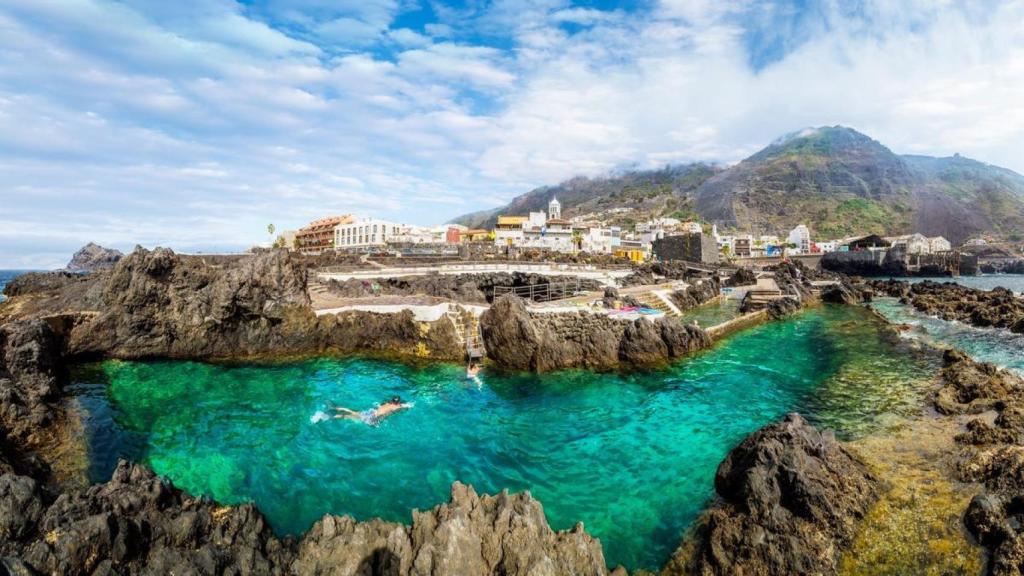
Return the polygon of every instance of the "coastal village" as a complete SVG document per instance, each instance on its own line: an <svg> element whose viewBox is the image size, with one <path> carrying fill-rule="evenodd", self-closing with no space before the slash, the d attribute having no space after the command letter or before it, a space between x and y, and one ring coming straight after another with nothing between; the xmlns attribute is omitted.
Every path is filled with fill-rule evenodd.
<svg viewBox="0 0 1024 576"><path fill-rule="evenodd" d="M490 228L474 228L452 223L424 227L353 215L328 216L277 236L272 245L318 262L308 289L317 316L334 316L356 312L393 315L411 312L418 322L448 321L452 326L469 362L486 359L502 346L486 346L480 319L506 294L519 295L530 317L550 319L579 312L627 322L675 317L714 340L819 298L848 299L833 272L852 274L977 274L978 258L941 236L929 237L919 233L888 237L869 234L843 238L820 238L805 224L771 234L723 232L717 224L671 217L647 218L628 228L617 224L628 207L567 217L568 211L554 194L547 201L546 210L493 215ZM531 368L528 361L498 361L508 367ZM779 265L794 265L788 271L780 281ZM544 369L567 368L555 361ZM983 245L988 241L979 237L968 244Z"/></svg>
<svg viewBox="0 0 1024 576"><path fill-rule="evenodd" d="M817 255L838 252L898 247L909 255L929 255L950 252L954 246L942 236L928 237L919 233L884 238L864 235L842 238L816 238L805 224L774 234L720 233L718 225L669 217L659 217L636 223L632 230L608 224L608 213L563 217L562 204L553 196L546 209L523 215L498 215L492 228L472 228L452 223L426 227L398 223L377 218L342 215L319 219L298 230L282 232L273 244L314 256L327 251L364 254L385 252L402 257L439 257L464 255L516 257L528 253L540 255L603 255L639 263L651 260L678 259L707 264L748 259ZM986 242L979 238L974 243Z"/></svg>

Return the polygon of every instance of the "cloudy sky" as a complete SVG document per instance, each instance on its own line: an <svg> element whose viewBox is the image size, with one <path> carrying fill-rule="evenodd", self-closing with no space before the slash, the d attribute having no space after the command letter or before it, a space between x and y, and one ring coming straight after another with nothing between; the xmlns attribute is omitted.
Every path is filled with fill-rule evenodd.
<svg viewBox="0 0 1024 576"><path fill-rule="evenodd" d="M0 0L0 268L42 268L64 265L72 251L89 240L120 248L163 245L186 251L236 250L266 239L267 222L290 229L321 215L352 212L420 224L438 223L466 211L492 207L535 186L576 176L694 161L735 162L783 134L808 126L842 124L858 128L900 153L962 154L1024 172L1024 1L986 2L855 0L801 1L638 0L634 1L502 0L119 0Z"/></svg>

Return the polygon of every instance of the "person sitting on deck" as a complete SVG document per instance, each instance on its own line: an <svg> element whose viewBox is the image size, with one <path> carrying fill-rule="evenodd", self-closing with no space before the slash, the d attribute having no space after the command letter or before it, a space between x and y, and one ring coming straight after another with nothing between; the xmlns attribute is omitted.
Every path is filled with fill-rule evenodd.
<svg viewBox="0 0 1024 576"><path fill-rule="evenodd" d="M334 407L333 410L337 413L334 418L348 419L362 422L369 425L377 425L385 418L399 411L412 407L413 403L404 403L400 397L396 396L374 408L361 411L355 411L347 408L339 407Z"/></svg>

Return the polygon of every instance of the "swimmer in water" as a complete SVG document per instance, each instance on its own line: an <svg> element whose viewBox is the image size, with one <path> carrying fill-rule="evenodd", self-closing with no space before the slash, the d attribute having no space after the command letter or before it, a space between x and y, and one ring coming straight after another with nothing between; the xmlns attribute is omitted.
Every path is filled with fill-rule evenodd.
<svg viewBox="0 0 1024 576"><path fill-rule="evenodd" d="M400 397L396 396L374 408L362 411L355 411L347 408L337 407L332 408L336 413L332 418L348 419L362 422L369 425L377 425L385 418L401 410L411 408L413 403L404 403Z"/></svg>
<svg viewBox="0 0 1024 576"><path fill-rule="evenodd" d="M467 368L467 379L475 379L479 373L481 368L477 363L471 362Z"/></svg>

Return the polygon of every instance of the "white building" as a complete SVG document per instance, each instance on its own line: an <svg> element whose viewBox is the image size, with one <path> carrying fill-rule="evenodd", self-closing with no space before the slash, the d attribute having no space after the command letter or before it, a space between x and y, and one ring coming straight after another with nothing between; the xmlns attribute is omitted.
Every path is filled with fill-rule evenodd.
<svg viewBox="0 0 1024 576"><path fill-rule="evenodd" d="M838 248L838 243L835 241L828 241L824 242L815 243L820 253L826 253L835 252Z"/></svg>
<svg viewBox="0 0 1024 576"><path fill-rule="evenodd" d="M531 213L530 225L524 225L522 247L569 253L576 252L573 231L569 221L558 219L547 219L541 226L536 226L533 215L537 213Z"/></svg>
<svg viewBox="0 0 1024 576"><path fill-rule="evenodd" d="M374 218L364 218L352 222L337 225L334 229L334 246L339 249L384 246L394 236L398 236L402 229L402 225L387 221Z"/></svg>
<svg viewBox="0 0 1024 576"><path fill-rule="evenodd" d="M907 254L929 254L948 251L952 248L950 242L944 238L940 236L930 238L918 233L885 238L895 247L900 246L904 248Z"/></svg>
<svg viewBox="0 0 1024 576"><path fill-rule="evenodd" d="M951 242L940 236L929 238L929 243L931 252L934 253L951 251L952 247Z"/></svg>
<svg viewBox="0 0 1024 576"><path fill-rule="evenodd" d="M518 246L522 245L524 237L523 232L524 226L529 222L529 218L524 216L498 216L497 222L494 229L495 237L495 245L503 247Z"/></svg>
<svg viewBox="0 0 1024 576"><path fill-rule="evenodd" d="M735 247L735 237L730 235L724 236L719 236L715 237L720 253L733 254Z"/></svg>
<svg viewBox="0 0 1024 576"><path fill-rule="evenodd" d="M548 218L556 220L561 219L561 205L557 198L553 197L548 206Z"/></svg>
<svg viewBox="0 0 1024 576"><path fill-rule="evenodd" d="M438 229L438 234L432 229L415 226L405 225L398 225L398 231L390 236L386 239L386 243L422 244L443 243L446 230Z"/></svg>
<svg viewBox="0 0 1024 576"><path fill-rule="evenodd" d="M698 222L690 221L679 223L678 229L685 234L699 234L703 232L702 225Z"/></svg>
<svg viewBox="0 0 1024 576"><path fill-rule="evenodd" d="M810 232L807 226L803 224L801 224L791 230L788 236L788 243L795 245L795 252L802 254L807 254L811 252L811 239Z"/></svg>
<svg viewBox="0 0 1024 576"><path fill-rule="evenodd" d="M612 254L616 248L621 245L621 227L615 227L605 228L603 227L592 227L584 229L576 229L581 236L582 250L591 253Z"/></svg>

